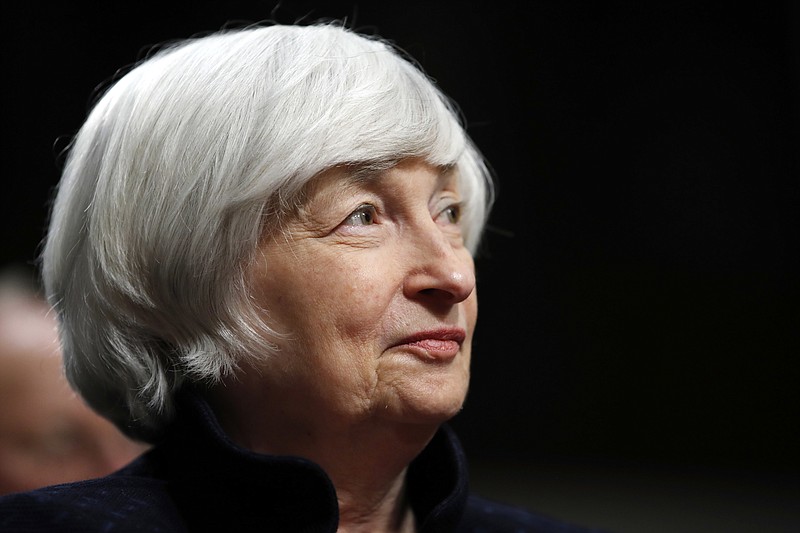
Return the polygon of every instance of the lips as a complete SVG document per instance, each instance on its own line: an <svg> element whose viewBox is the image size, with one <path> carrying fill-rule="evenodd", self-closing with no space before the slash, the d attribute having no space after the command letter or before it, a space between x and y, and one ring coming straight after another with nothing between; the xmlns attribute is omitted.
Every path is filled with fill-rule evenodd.
<svg viewBox="0 0 800 533"><path fill-rule="evenodd" d="M460 328L442 328L438 329L418 332L405 338L396 344L395 347L407 348L425 359L431 359L441 361L453 359L457 354L466 337L466 332Z"/></svg>

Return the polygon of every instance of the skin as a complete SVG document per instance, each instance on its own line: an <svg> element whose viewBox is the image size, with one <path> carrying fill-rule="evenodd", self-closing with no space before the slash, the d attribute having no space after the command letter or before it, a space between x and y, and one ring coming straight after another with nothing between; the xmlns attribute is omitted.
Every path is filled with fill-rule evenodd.
<svg viewBox="0 0 800 533"><path fill-rule="evenodd" d="M242 445L262 453L297 455L316 461L331 477L340 500L340 531L414 531L413 515L404 498L405 468L430 440L438 427L461 409L468 389L471 343L477 317L474 266L470 252L464 246L458 215L460 198L454 173L409 159L377 176L358 178L352 169L331 169L314 180L298 213L281 222L282 230L265 237L251 274L257 282L254 296L265 310L267 323L286 336L274 339L281 351L258 368L245 371L216 391L213 402L227 431Z"/></svg>
<svg viewBox="0 0 800 533"><path fill-rule="evenodd" d="M71 390L62 372L55 320L44 303L32 298L15 296L2 299L0 303L0 494L30 490L42 486L103 476L123 466L145 450L145 445L129 440L108 421L95 413Z"/></svg>

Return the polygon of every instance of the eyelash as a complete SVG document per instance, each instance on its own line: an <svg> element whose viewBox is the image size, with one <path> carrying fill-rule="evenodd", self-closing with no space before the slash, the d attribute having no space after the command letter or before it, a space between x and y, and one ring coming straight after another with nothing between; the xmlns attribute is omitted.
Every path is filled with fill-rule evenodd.
<svg viewBox="0 0 800 533"><path fill-rule="evenodd" d="M363 226L370 225L375 222L377 211L375 207L369 204L362 204L347 217L344 222L344 225L351 226ZM362 216L368 216L369 220L365 221L363 220Z"/></svg>
<svg viewBox="0 0 800 533"><path fill-rule="evenodd" d="M374 224L377 217L377 211L376 207L370 204L362 204L347 217L343 223L346 226L365 226ZM462 216L462 204L460 202L449 205L441 211L437 217L437 221L443 215L447 217L447 223L456 225L460 223Z"/></svg>
<svg viewBox="0 0 800 533"><path fill-rule="evenodd" d="M453 224L459 224L461 220L463 208L461 202L455 203L448 206L441 212L439 216L447 215L448 219L448 223Z"/></svg>

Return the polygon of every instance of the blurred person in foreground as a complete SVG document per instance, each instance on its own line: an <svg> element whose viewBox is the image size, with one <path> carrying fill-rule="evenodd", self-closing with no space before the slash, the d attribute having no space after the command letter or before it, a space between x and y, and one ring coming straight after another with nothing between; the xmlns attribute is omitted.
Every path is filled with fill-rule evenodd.
<svg viewBox="0 0 800 533"><path fill-rule="evenodd" d="M9 268L0 274L0 494L25 491L49 485L104 476L126 465L147 447L124 436L113 424L90 409L69 386L64 376L55 315L45 301L35 291L34 285L25 278L23 273Z"/></svg>
<svg viewBox="0 0 800 533"><path fill-rule="evenodd" d="M542 516L470 494L464 454L447 421L459 412L466 397L477 304L473 258L491 202L491 182L483 160L468 137L452 104L423 72L387 42L330 23L304 26L272 25L225 31L167 46L124 75L99 99L72 145L56 199L43 256L43 279L60 321L68 378L83 397L127 434L155 445L130 467L104 478L0 499L0 530L102 531L458 532L583 531Z"/></svg>

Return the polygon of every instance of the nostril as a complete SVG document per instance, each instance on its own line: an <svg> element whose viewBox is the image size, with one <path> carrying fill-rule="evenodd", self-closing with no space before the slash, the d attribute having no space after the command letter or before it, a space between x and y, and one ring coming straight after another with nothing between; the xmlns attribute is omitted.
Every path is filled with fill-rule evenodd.
<svg viewBox="0 0 800 533"><path fill-rule="evenodd" d="M457 293L447 289L433 287L435 288L426 288L419 291L419 294L424 297L441 301L449 304L461 300L457 295Z"/></svg>

